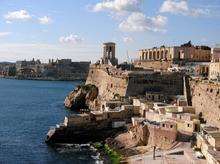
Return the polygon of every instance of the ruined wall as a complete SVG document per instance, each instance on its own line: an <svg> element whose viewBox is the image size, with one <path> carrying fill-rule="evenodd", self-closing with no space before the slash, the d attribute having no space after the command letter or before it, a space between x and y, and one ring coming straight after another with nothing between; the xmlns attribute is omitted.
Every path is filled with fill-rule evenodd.
<svg viewBox="0 0 220 164"><path fill-rule="evenodd" d="M214 84L206 82L192 81L190 81L191 94L192 98L192 104L195 108L197 114L199 114L201 111L203 116L207 122L220 128L220 84Z"/></svg>

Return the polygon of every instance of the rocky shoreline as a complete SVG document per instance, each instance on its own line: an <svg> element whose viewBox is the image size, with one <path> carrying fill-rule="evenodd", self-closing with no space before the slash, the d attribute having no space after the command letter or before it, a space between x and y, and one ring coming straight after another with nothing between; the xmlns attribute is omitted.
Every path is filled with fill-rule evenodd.
<svg viewBox="0 0 220 164"><path fill-rule="evenodd" d="M88 85L82 85L77 87L71 92L68 95L65 99L64 102L64 106L69 109L73 110L78 111L81 109L90 109L95 105L98 95L99 91L97 87L94 85L90 85L90 84Z"/></svg>

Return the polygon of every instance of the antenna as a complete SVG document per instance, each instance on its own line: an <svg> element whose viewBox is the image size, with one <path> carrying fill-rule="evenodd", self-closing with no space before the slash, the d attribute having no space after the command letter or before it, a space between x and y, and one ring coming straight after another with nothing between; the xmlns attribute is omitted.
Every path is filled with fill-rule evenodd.
<svg viewBox="0 0 220 164"><path fill-rule="evenodd" d="M129 64L129 61L128 50L126 52L127 61Z"/></svg>
<svg viewBox="0 0 220 164"><path fill-rule="evenodd" d="M131 65L130 56L129 58L128 49L126 52L127 58L127 62L129 65L129 69L131 72Z"/></svg>

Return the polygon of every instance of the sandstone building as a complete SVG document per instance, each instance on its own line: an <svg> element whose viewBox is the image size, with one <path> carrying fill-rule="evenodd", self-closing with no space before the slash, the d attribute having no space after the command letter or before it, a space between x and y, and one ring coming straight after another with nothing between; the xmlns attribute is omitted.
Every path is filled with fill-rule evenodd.
<svg viewBox="0 0 220 164"><path fill-rule="evenodd" d="M220 59L220 47L219 46L212 49L212 55L213 53L212 57L212 60L215 61Z"/></svg>
<svg viewBox="0 0 220 164"><path fill-rule="evenodd" d="M26 78L33 77L40 77L41 75L42 70L43 66L41 62L39 61L41 60L36 60L34 59L30 61L23 60L25 61L17 61L16 64L16 74L17 76Z"/></svg>
<svg viewBox="0 0 220 164"><path fill-rule="evenodd" d="M189 42L180 46L176 46L168 47L162 46L158 48L156 47L149 49L143 49L139 51L139 60L142 61L176 61L195 62L209 62L211 59L211 48L210 48L206 46L195 46L190 43L192 42Z"/></svg>
<svg viewBox="0 0 220 164"><path fill-rule="evenodd" d="M209 79L212 80L220 81L220 61L215 61L217 62L211 62L209 66Z"/></svg>

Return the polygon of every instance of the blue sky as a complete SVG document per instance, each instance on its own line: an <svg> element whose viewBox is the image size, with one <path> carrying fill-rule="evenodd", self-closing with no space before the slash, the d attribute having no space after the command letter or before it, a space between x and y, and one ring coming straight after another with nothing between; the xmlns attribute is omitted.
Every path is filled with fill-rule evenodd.
<svg viewBox="0 0 220 164"><path fill-rule="evenodd" d="M216 44L220 43L220 0L124 0L26 0L0 0L0 61L13 61L25 59L29 60L34 57L45 61L50 58L70 58L77 61L84 60L90 60L94 61L98 60L101 55L101 46L102 42L113 41L117 43L117 55L120 61L126 60L126 51L133 58L137 57L137 53L138 49L164 45L177 45L191 40L196 44L205 44L213 47Z"/></svg>

